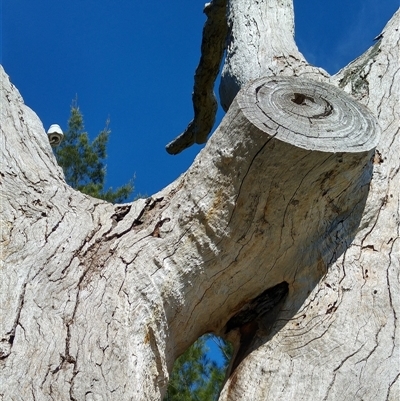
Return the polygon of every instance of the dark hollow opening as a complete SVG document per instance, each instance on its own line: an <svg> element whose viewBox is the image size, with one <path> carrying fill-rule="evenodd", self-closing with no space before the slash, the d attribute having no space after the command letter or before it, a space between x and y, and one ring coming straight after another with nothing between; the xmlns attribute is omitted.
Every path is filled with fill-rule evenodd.
<svg viewBox="0 0 400 401"><path fill-rule="evenodd" d="M285 298L289 291L289 287L288 283L284 281L266 290L243 306L240 311L230 318L226 325L226 333L234 329L238 330L240 334L240 345L231 368L232 373L251 350L253 340L261 326L265 332L267 326L271 328L279 312L281 305L281 301Z"/></svg>
<svg viewBox="0 0 400 401"><path fill-rule="evenodd" d="M291 101L299 105L306 105L306 100L308 100L314 103L314 99L313 98L303 94L299 93L294 93L294 98L291 99Z"/></svg>

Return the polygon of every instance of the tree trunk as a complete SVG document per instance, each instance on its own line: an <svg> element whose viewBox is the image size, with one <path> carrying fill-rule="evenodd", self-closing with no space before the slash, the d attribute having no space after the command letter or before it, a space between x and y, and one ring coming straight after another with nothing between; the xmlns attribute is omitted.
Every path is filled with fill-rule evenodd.
<svg viewBox="0 0 400 401"><path fill-rule="evenodd" d="M348 227L342 226L344 219L336 226L338 232L331 249L323 260L320 281L312 280L310 272L319 268L317 263L310 264L303 274L295 276L293 297L288 297L272 329L268 331L259 329L247 347L248 356L231 375L219 400L276 400L280 399L313 400L395 400L400 398L399 372L400 366L398 317L400 308L399 286L400 254L400 193L399 164L400 145L399 136L399 26L400 15L397 11L382 33L376 44L363 55L331 78L330 82L349 93L361 103L366 105L378 119L382 133L373 161L373 174L362 216L352 238ZM289 64L298 61L297 49L285 43L273 56L258 65L273 69L272 74L287 73L288 67L293 75L302 75L302 69ZM234 66L224 67L228 78L242 68L244 77L254 78L253 72L248 66L248 62L254 55L246 57L244 53L258 47L241 45L232 50ZM257 24L252 12L246 15L244 9L246 1L232 1L246 20L234 25L238 29ZM280 30L281 18L270 19L271 31L285 39ZM278 72L276 64L283 59L288 63ZM277 40L274 36L270 51L274 51ZM303 287L304 299L299 298L299 287ZM276 4L273 11L266 7L265 12L274 12L279 8ZM313 247L321 249L320 244L314 242ZM254 42L253 36L248 34L248 40ZM268 43L265 37L260 43Z"/></svg>
<svg viewBox="0 0 400 401"><path fill-rule="evenodd" d="M396 400L399 395L399 347L397 321L399 310L400 199L399 178L398 41L399 12L392 18L376 45L334 77L307 64L293 42L293 12L291 2L232 0L228 3L229 37L220 97L228 113L188 171L166 188L150 198L116 206L86 196L66 186L40 120L24 103L2 69L1 138L2 163L0 177L2 217L1 362L1 400L161 400L174 360L204 332L213 332L233 341L236 353L220 400Z"/></svg>

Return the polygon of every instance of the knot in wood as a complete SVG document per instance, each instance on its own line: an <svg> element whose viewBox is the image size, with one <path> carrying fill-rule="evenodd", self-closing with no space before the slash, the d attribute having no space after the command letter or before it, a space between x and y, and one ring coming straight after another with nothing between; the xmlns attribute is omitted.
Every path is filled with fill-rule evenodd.
<svg viewBox="0 0 400 401"><path fill-rule="evenodd" d="M237 98L238 104L249 121L264 132L275 138L305 149L329 152L362 152L372 150L378 143L380 130L375 118L366 107L360 104L339 88L327 83L296 77L264 77L254 81L241 90Z"/></svg>

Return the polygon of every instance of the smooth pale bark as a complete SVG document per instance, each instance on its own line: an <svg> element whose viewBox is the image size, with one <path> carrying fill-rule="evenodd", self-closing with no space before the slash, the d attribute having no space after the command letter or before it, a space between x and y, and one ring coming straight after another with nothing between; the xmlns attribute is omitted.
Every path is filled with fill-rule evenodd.
<svg viewBox="0 0 400 401"><path fill-rule="evenodd" d="M327 78L328 74L322 69L309 65L299 51L294 41L294 16L292 0L229 0L228 5L228 26L229 32L227 40L226 60L221 75L221 82L219 90L222 107L227 110L241 87L247 83L259 77L275 75L303 76L319 80Z"/></svg>
<svg viewBox="0 0 400 401"><path fill-rule="evenodd" d="M325 399L395 399L399 392L398 335L395 322L399 313L399 175L398 98L398 15L394 18L375 48L331 80L356 96L374 112L383 131L375 154L378 129L369 111L336 88L308 80L261 79L244 87L230 106L227 115L188 171L168 187L148 199L124 205L112 205L82 195L67 186L53 156L43 126L2 72L1 149L2 286L1 291L1 395L3 400L156 400L162 397L173 362L199 335L211 331L231 339L236 345L236 364L220 399L227 400ZM254 298L282 282L288 283L288 295L266 314L255 317L249 337L246 324L238 326L238 319ZM274 16L286 2L270 2L278 11L265 16L271 26L278 26ZM306 75L319 73L302 61ZM241 87L251 81L236 72ZM299 73L290 74L290 65L282 75L303 75L296 62ZM227 60L230 72L235 70L233 58ZM231 8L241 3L231 0ZM256 2L263 11L264 2Z"/></svg>

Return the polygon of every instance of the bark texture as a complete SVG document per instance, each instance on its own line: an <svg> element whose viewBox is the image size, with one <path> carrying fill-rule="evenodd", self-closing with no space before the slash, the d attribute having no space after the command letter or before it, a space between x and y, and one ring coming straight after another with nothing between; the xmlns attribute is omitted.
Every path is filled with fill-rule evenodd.
<svg viewBox="0 0 400 401"><path fill-rule="evenodd" d="M400 370L399 337L398 317L400 312L399 282L400 256L400 194L399 157L400 151L399 124L399 32L400 16L398 11L384 30L378 42L363 55L333 77L331 81L367 106L379 120L382 133L374 158L373 175L362 218L354 238L336 239L334 247L344 245L345 251L332 251L322 264L324 271L319 282L309 288L309 293L302 304L297 304L288 296L273 329L267 332L259 330L249 348L249 355L235 371L228 381L221 396L220 400L276 400L281 398L305 400L397 400L400 396L399 374ZM309 274L297 277L297 283L311 283ZM347 229L338 225L339 232Z"/></svg>
<svg viewBox="0 0 400 401"><path fill-rule="evenodd" d="M240 63L259 59L227 57L225 70L228 113L186 174L150 198L123 205L112 205L78 193L65 184L40 120L23 102L18 92L1 69L1 224L2 230L1 287L1 400L159 400L163 396L173 361L201 334L212 331L234 341L236 356L220 400L275 400L284 398L310 400L396 400L399 395L399 348L397 318L399 314L399 204L399 76L399 13L393 17L375 46L328 82L327 75L308 65L293 45L293 36L281 33L282 40L263 41L286 21L291 29L292 11L290 2L231 0L229 15L232 25L231 48L252 47L248 39L238 46L242 37L261 43L256 53L269 56L260 65L272 63L273 74L260 69L257 77ZM267 27L250 35L234 22L247 14ZM244 5L252 7L239 13L235 9ZM248 21L246 27L260 27ZM234 75L235 85L227 84Z"/></svg>
<svg viewBox="0 0 400 401"><path fill-rule="evenodd" d="M222 108L226 111L242 86L251 81L260 77L273 75L304 76L320 80L329 76L323 69L309 65L299 51L294 40L294 16L292 0L229 0L228 5L228 30L226 58L221 77L221 82L219 90Z"/></svg>

